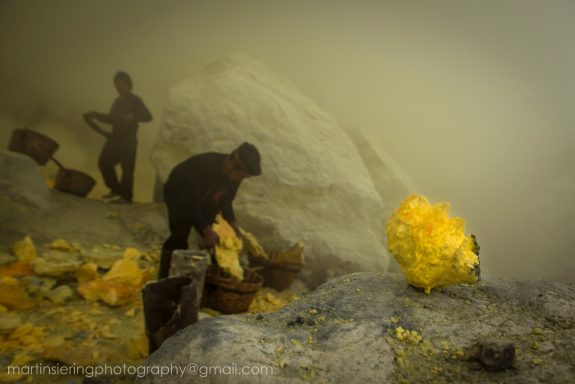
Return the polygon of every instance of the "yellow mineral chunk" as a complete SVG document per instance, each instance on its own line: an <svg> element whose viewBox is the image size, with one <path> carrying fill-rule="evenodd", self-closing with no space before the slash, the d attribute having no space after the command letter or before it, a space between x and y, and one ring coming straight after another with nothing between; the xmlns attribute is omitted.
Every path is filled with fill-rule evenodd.
<svg viewBox="0 0 575 384"><path fill-rule="evenodd" d="M422 338L418 333L418 332L414 330L410 331L405 329L401 327L397 327L396 329L395 327L395 335L398 340L407 342L412 344L416 344L420 342Z"/></svg>
<svg viewBox="0 0 575 384"><path fill-rule="evenodd" d="M410 195L403 202L399 208L389 219L386 226L386 233L388 241L388 248L399 264L403 273L410 284L424 289L429 294L432 288L461 283L475 283L479 277L479 260L476 252L476 243L473 235L465 236L465 224L463 219L456 217L452 218L448 217L449 203L442 203L432 206L426 197L417 195Z"/></svg>
<svg viewBox="0 0 575 384"><path fill-rule="evenodd" d="M18 352L20 353L16 353L12 359L11 364L13 366L20 366L25 365L35 360L32 356L25 352Z"/></svg>
<svg viewBox="0 0 575 384"><path fill-rule="evenodd" d="M292 247L284 251L278 253L274 259L276 262L288 264L303 264L304 261L303 256L304 245L301 241Z"/></svg>
<svg viewBox="0 0 575 384"><path fill-rule="evenodd" d="M261 245L258 241L253 234L242 229L241 228L241 232L244 238L248 250L253 257L257 258L270 259L269 255Z"/></svg>
<svg viewBox="0 0 575 384"><path fill-rule="evenodd" d="M124 250L123 257L123 258L128 259L130 259L135 261L139 260L142 255L142 254L138 249L134 248L127 248Z"/></svg>
<svg viewBox="0 0 575 384"><path fill-rule="evenodd" d="M282 308L293 301L298 299L298 296L287 292L279 292L271 288L265 287L257 291L256 295L248 308L248 312L253 313L271 312Z"/></svg>
<svg viewBox="0 0 575 384"><path fill-rule="evenodd" d="M0 267L0 276L25 276L34 275L34 271L27 262L20 261L4 266Z"/></svg>
<svg viewBox="0 0 575 384"><path fill-rule="evenodd" d="M76 279L80 282L90 281L94 280L98 277L98 273L97 271L98 267L97 264L93 263L86 263L79 267L75 272Z"/></svg>
<svg viewBox="0 0 575 384"><path fill-rule="evenodd" d="M216 260L220 268L234 279L238 281L242 281L244 277L244 271L240 264L239 255L242 249L242 241L237 236L234 230L227 221L219 215L216 218L216 222L212 225L212 229L218 234L220 240L218 245L215 248L215 254Z"/></svg>
<svg viewBox="0 0 575 384"><path fill-rule="evenodd" d="M2 276L0 279L0 305L1 305L10 309L25 309L30 308L36 305L36 301L29 297L24 287L20 283L19 281L11 277Z"/></svg>
<svg viewBox="0 0 575 384"><path fill-rule="evenodd" d="M86 299L92 301L101 300L110 305L115 306L120 306L126 304L135 300L139 294L141 288L149 278L147 271L140 269L138 265L134 260L128 259L122 259L115 262L110 270L103 276L94 280L80 282L78 290L81 295Z"/></svg>
<svg viewBox="0 0 575 384"><path fill-rule="evenodd" d="M199 311L212 317L222 316L222 313L218 311L208 307L202 307Z"/></svg>
<svg viewBox="0 0 575 384"><path fill-rule="evenodd" d="M37 251L35 246L30 236L26 236L26 237L22 239L17 241L13 244L12 251L19 261L26 263L30 262L37 257Z"/></svg>
<svg viewBox="0 0 575 384"><path fill-rule="evenodd" d="M4 372L0 372L0 382L17 382L24 378L24 374L17 372L12 373Z"/></svg>
<svg viewBox="0 0 575 384"><path fill-rule="evenodd" d="M50 244L50 248L56 250L64 251L68 252L72 252L74 251L74 247L64 239L56 239Z"/></svg>

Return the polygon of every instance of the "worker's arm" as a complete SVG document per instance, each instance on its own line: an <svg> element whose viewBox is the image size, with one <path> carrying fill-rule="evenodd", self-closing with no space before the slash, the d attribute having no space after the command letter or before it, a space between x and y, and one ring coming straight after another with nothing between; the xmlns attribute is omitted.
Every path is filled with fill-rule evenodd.
<svg viewBox="0 0 575 384"><path fill-rule="evenodd" d="M240 184L237 183L229 189L222 197L220 202L220 206L223 218L230 224L236 233L239 238L241 234L237 224L235 215L233 207L233 201L236 195Z"/></svg>
<svg viewBox="0 0 575 384"><path fill-rule="evenodd" d="M152 116L150 112L143 102L139 97L135 97L134 102L134 116L136 121L139 122L148 122L152 121Z"/></svg>
<svg viewBox="0 0 575 384"><path fill-rule="evenodd" d="M192 220L192 224L194 228L202 237L204 243L208 248L212 248L219 243L219 237L213 230L210 223L206 220L201 208L201 200L197 189L193 182L194 181L187 179L183 191L182 198L186 199L184 207L185 206Z"/></svg>
<svg viewBox="0 0 575 384"><path fill-rule="evenodd" d="M139 97L133 95L131 102L131 112L126 114L121 117L121 120L123 123L146 122L152 121L152 116L150 112Z"/></svg>

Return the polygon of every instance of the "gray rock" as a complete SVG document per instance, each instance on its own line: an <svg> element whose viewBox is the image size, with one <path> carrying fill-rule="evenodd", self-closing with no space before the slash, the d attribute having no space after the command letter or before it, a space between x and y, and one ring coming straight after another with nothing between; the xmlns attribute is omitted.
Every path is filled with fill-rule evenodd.
<svg viewBox="0 0 575 384"><path fill-rule="evenodd" d="M50 204L50 192L42 174L42 168L30 157L26 155L14 152L6 151L0 151L0 190L8 197L25 205L37 207L45 207Z"/></svg>
<svg viewBox="0 0 575 384"><path fill-rule="evenodd" d="M455 286L435 290L429 295L407 285L400 274L357 273L338 278L324 284L314 291L277 312L257 315L235 315L203 319L166 341L159 350L148 358L145 366L175 366L184 367L193 362L197 368L195 374L187 373L184 377L152 375L136 380L139 384L194 382L225 383L301 383L305 382L326 383L482 383L489 382L512 383L570 383L574 376L575 348L575 308L564 303L575 302L575 284L540 282L523 282L486 278L474 286ZM503 344L512 344L516 350L513 367L493 372L482 368L480 364L469 359L469 352L478 343L493 341ZM222 367L232 365L236 367L271 367L273 373L254 375L223 375ZM200 366L204 375L200 378Z"/></svg>
<svg viewBox="0 0 575 384"><path fill-rule="evenodd" d="M63 238L71 242L80 243L86 250L93 246L100 246L104 243L115 244L122 248L130 246L144 250L148 248L159 248L168 235L168 226L164 204L108 204L104 202L82 198L48 189L41 173L41 169L32 159L25 155L5 151L0 153L0 228L0 244L6 254L13 242L31 234L36 245L49 243L56 239Z"/></svg>

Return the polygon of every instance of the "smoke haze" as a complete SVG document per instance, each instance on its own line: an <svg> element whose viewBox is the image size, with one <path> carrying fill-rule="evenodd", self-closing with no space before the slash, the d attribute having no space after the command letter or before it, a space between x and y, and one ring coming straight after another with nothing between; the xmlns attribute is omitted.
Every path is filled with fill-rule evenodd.
<svg viewBox="0 0 575 384"><path fill-rule="evenodd" d="M347 127L369 133L395 159L432 202L451 201L453 213L467 220L467 232L476 234L482 247L482 266L488 273L507 277L575 281L575 268L569 239L575 232L574 122L575 58L575 2L520 0L463 2L455 0L423 1L249 1L26 0L0 0L0 78L0 144L6 147L12 130L26 125L49 135L62 145L55 157L69 167L90 172L102 184L95 162L104 140L87 128L80 115L88 110L107 111L116 95L111 78L117 70L126 70L134 79L134 93L142 97L154 116L154 122L140 125L135 200L151 201L155 174L148 156L161 121L164 102L169 88L185 75L226 54L241 51L266 64L295 83L304 92Z"/></svg>

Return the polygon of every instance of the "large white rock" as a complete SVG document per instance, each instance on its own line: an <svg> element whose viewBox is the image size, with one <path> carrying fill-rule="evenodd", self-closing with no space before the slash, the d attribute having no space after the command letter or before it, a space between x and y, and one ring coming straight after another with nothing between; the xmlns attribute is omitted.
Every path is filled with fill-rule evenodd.
<svg viewBox="0 0 575 384"><path fill-rule="evenodd" d="M241 226L257 235L267 249L282 248L302 239L306 245L306 281L314 285L334 276L354 271L383 271L387 269L389 258L384 245L384 205L356 148L338 122L297 89L294 85L265 66L241 54L220 59L200 72L185 79L171 89L162 124L151 158L163 182L175 165L194 154L210 151L229 152L244 141L254 143L261 151L263 175L244 181L235 202L235 211Z"/></svg>

